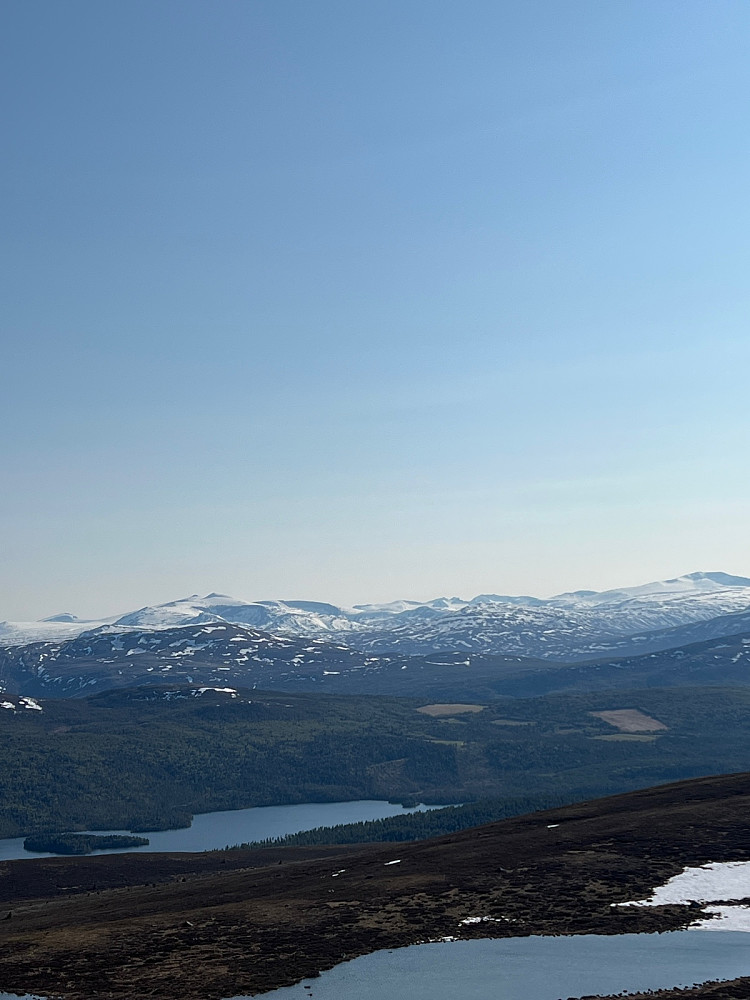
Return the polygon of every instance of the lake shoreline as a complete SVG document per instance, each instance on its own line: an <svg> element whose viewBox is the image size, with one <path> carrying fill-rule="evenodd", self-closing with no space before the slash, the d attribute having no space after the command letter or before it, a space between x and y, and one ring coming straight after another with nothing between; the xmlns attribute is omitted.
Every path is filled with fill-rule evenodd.
<svg viewBox="0 0 750 1000"><path fill-rule="evenodd" d="M197 813L190 825L151 832L143 845L108 849L95 849L90 854L101 855L128 852L168 853L222 850L253 841L271 840L315 828L370 821L444 808L420 803L416 806L406 806L383 799L356 799L336 801L294 803L287 805L261 806ZM25 845L25 838L0 838L0 861L62 856L62 852L29 851ZM67 835L71 836L116 837L133 836L130 830L107 829L78 831Z"/></svg>
<svg viewBox="0 0 750 1000"><path fill-rule="evenodd" d="M659 932L684 928L702 914L699 906L613 907L613 903L642 898L686 866L715 861L750 860L746 818L750 811L750 775L737 775L716 779L703 779L520 817L429 841L350 848L285 848L188 855L140 854L9 862L1 868L0 891L13 918L0 921L0 985L68 1000L130 1000L150 995L165 1000L210 1000L262 993L306 979L358 955L449 937L470 938ZM464 922L487 915L493 922ZM28 899L29 886L36 883L35 898Z"/></svg>
<svg viewBox="0 0 750 1000"><path fill-rule="evenodd" d="M650 991L628 994L627 1000L750 1000L750 977L742 977L731 980L712 980L692 987ZM624 1000L615 994L605 996L601 995L580 998L580 1000Z"/></svg>
<svg viewBox="0 0 750 1000"><path fill-rule="evenodd" d="M702 933L687 930L661 934L593 935L554 935L430 943L397 950L381 951L336 965L314 981L305 981L264 994L271 1000L337 1000L349 996L365 1000L483 1000L490 996L501 996L506 1000L557 1000L561 997L651 996L658 992L686 990L750 975L750 957L746 932ZM250 1000L249 996L237 996L226 1000Z"/></svg>

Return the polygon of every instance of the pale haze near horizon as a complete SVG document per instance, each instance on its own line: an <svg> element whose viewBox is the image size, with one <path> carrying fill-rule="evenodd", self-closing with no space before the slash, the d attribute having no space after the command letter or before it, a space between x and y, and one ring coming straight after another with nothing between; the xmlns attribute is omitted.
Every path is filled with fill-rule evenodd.
<svg viewBox="0 0 750 1000"><path fill-rule="evenodd" d="M65 611L96 617L215 589L244 599L303 598L347 604L487 592L535 594L632 585L702 569L750 575L747 375L749 364L750 7L744 0L589 2L254 2L8 0L3 9L4 119L2 273L0 619L30 619Z"/></svg>

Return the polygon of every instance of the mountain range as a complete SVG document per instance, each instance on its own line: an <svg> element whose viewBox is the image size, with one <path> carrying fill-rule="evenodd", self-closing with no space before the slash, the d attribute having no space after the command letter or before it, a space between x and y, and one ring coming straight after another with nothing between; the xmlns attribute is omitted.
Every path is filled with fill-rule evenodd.
<svg viewBox="0 0 750 1000"><path fill-rule="evenodd" d="M495 633L528 629L540 632L570 618L584 634L595 633L612 636L663 629L750 609L750 579L718 572L696 572L673 579L602 592L580 591L560 594L550 598L482 594L468 600L442 597L424 602L398 600L387 603L340 607L329 603L298 600L271 600L247 601L220 594L196 595L102 619L81 619L67 612L34 622L0 621L0 644L17 645L35 641L67 639L106 626L159 629L223 621L250 626L279 635L333 637L361 649L404 640L404 635L414 635L413 643L425 646L421 653L470 641L487 652L507 652L498 648ZM473 639L465 633L480 629L486 633Z"/></svg>
<svg viewBox="0 0 750 1000"><path fill-rule="evenodd" d="M580 591L547 599L486 594L471 599L441 598L421 603L405 601L342 608L328 603L296 600L249 602L214 593L143 608L107 620L83 621L68 613L38 622L0 624L0 690L33 696L77 696L95 690L146 683L195 683L378 693L419 693L488 683L499 694L498 680L523 676L523 682L507 692L613 685L630 676L650 686L659 675L676 684L689 663L698 683L744 683L745 646L741 637L750 635L750 579L717 573L697 573L645 585L602 592ZM690 655L676 654L659 666L647 657L691 647ZM577 673L559 671L577 664ZM708 668L696 668L696 655ZM718 667L726 661L727 675Z"/></svg>

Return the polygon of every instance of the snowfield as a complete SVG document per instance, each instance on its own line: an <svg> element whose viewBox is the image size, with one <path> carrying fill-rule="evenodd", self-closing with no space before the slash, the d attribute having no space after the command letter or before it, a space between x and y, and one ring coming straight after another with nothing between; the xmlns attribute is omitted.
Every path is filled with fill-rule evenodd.
<svg viewBox="0 0 750 1000"><path fill-rule="evenodd" d="M704 906L704 910L713 916L696 920L689 929L694 930L750 932L750 905L732 905L731 901L742 901L750 899L750 862L718 862L707 864L697 868L687 868L662 886L656 888L648 899L613 904L619 906L659 906L671 904L688 904L692 902L711 905Z"/></svg>

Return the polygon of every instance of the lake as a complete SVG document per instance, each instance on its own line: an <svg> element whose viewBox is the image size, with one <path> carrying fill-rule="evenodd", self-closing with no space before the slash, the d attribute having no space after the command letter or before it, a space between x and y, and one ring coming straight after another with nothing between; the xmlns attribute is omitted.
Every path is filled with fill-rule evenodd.
<svg viewBox="0 0 750 1000"><path fill-rule="evenodd" d="M263 994L264 1000L340 1000L351 997L360 1000L549 1000L689 986L701 982L750 975L750 934L738 932L715 933L689 930L666 933L611 936L591 935L480 940L428 944L375 953L344 963L314 979ZM0 993L0 1000L18 1000L14 994ZM258 1000L240 996L231 1000Z"/></svg>
<svg viewBox="0 0 750 1000"><path fill-rule="evenodd" d="M197 814L189 828L142 834L150 840L149 846L128 849L128 852L197 852L223 848L229 845L277 837L319 827L373 820L439 807L421 805L406 810L400 805L377 800L358 800L349 802L315 803L262 807ZM0 839L0 860L55 856L48 853L26 852L23 847L23 838ZM114 830L110 831L90 831L102 834L122 834L130 831ZM101 851L93 853L125 853L122 851Z"/></svg>
<svg viewBox="0 0 750 1000"><path fill-rule="evenodd" d="M389 951L382 951L340 964L320 977L263 994L264 1000L340 1000L354 996L359 1000L549 1000L690 986L705 981L750 976L750 934L738 932L716 933L690 930L666 933L610 936L590 935L479 940L427 944ZM0 1000L18 1000L14 994L0 993ZM258 1000L242 996L231 1000Z"/></svg>
<svg viewBox="0 0 750 1000"><path fill-rule="evenodd" d="M320 977L263 994L264 1000L338 1000L354 996L359 1000L548 1000L689 986L702 982L750 975L750 937L747 933L686 930L661 934L593 935L518 938L434 943L375 953L340 964ZM232 1000L251 1000L247 996Z"/></svg>

